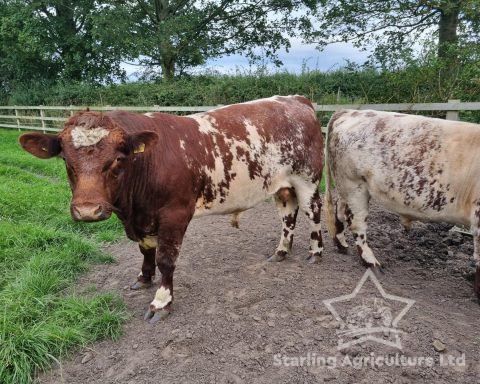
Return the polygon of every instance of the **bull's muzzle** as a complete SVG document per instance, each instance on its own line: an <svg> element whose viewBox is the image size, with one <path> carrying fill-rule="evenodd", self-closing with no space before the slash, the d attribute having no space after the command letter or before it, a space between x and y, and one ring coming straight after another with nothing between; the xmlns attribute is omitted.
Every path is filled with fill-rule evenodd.
<svg viewBox="0 0 480 384"><path fill-rule="evenodd" d="M72 203L71 208L71 215L75 221L85 221L89 222L94 221L99 221L107 219L111 216L111 210L104 204L88 203L76 204Z"/></svg>

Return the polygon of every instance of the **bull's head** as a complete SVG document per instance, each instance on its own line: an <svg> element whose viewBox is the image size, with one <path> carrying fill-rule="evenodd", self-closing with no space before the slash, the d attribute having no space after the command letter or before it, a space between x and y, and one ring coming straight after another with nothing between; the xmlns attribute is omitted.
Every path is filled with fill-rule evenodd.
<svg viewBox="0 0 480 384"><path fill-rule="evenodd" d="M111 214L126 172L137 156L141 156L153 146L158 138L156 133L149 131L142 131L128 134L113 123L111 119L104 115L94 112L86 112L74 116L66 123L63 131L57 135L34 133L23 134L20 138L20 143L23 148L35 156L44 159L59 156L65 161L68 176L73 195L71 203L71 215L75 221L98 221L108 219Z"/></svg>

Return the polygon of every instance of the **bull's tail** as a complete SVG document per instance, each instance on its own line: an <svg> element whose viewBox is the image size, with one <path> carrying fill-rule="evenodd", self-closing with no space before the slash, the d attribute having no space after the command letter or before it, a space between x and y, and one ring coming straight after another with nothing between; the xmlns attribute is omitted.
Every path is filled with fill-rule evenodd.
<svg viewBox="0 0 480 384"><path fill-rule="evenodd" d="M335 224L336 219L335 215L335 211L332 196L331 189L333 180L332 179L331 171L329 161L329 138L331 131L333 128L333 123L334 119L331 118L327 126L325 146L325 182L326 186L324 200L325 212L326 220L326 224L329 235L334 238L336 233Z"/></svg>

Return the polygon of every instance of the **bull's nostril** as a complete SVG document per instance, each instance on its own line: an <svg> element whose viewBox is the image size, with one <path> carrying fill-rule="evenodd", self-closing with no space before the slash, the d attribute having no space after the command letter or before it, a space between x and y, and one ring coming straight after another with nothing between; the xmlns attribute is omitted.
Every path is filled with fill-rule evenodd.
<svg viewBox="0 0 480 384"><path fill-rule="evenodd" d="M101 205L98 205L94 212L94 215L99 216L102 214L102 209Z"/></svg>
<svg viewBox="0 0 480 384"><path fill-rule="evenodd" d="M81 221L96 221L104 219L108 215L108 211L103 204L93 204L88 202L86 203L76 204L72 204L71 208L71 212L74 220Z"/></svg>
<svg viewBox="0 0 480 384"><path fill-rule="evenodd" d="M76 218L81 218L81 213L77 207L75 206L73 206L73 211Z"/></svg>

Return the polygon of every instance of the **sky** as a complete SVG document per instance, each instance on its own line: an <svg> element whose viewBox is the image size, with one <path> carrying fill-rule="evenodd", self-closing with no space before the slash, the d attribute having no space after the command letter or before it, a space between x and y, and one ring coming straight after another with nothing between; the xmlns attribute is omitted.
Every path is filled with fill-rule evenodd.
<svg viewBox="0 0 480 384"><path fill-rule="evenodd" d="M292 45L288 53L284 50L279 52L279 57L284 64L279 69L272 64L268 66L272 71L279 70L285 70L296 73L301 72L304 64L311 70L315 70L328 71L345 65L347 59L356 63L362 63L367 60L368 52L362 52L358 49L347 43L338 43L327 46L324 50L320 51L316 49L314 44L304 44L298 39L291 40ZM228 57L224 57L214 60L208 62L206 68L215 69L222 73L226 73L234 71L238 68L249 68L248 60L240 55L233 55Z"/></svg>
<svg viewBox="0 0 480 384"><path fill-rule="evenodd" d="M272 64L267 64L267 68L272 72L285 70L294 73L300 73L305 62L308 69L326 71L338 68L345 65L347 60L361 64L367 60L368 52L363 52L347 43L338 43L327 46L324 50L320 51L316 49L314 44L305 44L299 39L291 39L291 47L287 53L284 49L279 52L279 57L284 65L278 68ZM195 72L204 72L210 70L214 70L223 74L235 74L236 71L241 71L251 69L247 58L237 54L236 55L226 56L213 60L208 61L206 65L195 69ZM140 68L130 64L123 64L122 67L126 70L128 77L132 80L136 79L133 73L139 71Z"/></svg>

